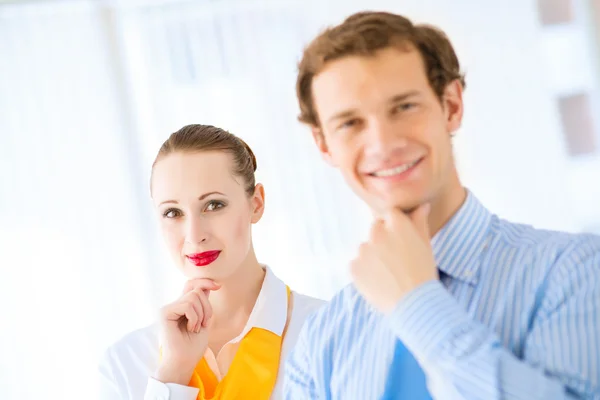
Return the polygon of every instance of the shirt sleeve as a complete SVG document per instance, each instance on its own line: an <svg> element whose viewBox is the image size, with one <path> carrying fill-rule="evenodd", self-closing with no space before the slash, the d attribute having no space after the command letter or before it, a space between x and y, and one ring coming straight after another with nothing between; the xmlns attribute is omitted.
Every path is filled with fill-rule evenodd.
<svg viewBox="0 0 600 400"><path fill-rule="evenodd" d="M314 374L314 370L311 365L315 366L311 356L314 352L315 343L311 339L311 326L314 319L309 316L300 332L295 346L286 361L283 391L285 400L300 400L313 399L317 400L320 398L317 393Z"/></svg>
<svg viewBox="0 0 600 400"><path fill-rule="evenodd" d="M113 348L109 348L104 355L98 366L98 387L96 399L101 400L129 400L131 389L128 385L127 381L118 363L116 354ZM200 389L172 383L163 383L149 376L145 392L144 400L196 400Z"/></svg>
<svg viewBox="0 0 600 400"><path fill-rule="evenodd" d="M151 377L150 376L146 389L144 400L196 400L200 389L173 383L163 383Z"/></svg>
<svg viewBox="0 0 600 400"><path fill-rule="evenodd" d="M556 268L546 287L542 288L538 309L526 339L522 360L503 347L496 335L486 326L472 319L439 281L430 282L416 289L403 298L389 316L392 328L398 337L411 351L428 375L438 376L466 398L475 398L517 400L538 400L600 398L599 378L600 362L600 253L596 252L593 256L578 262L566 262Z"/></svg>
<svg viewBox="0 0 600 400"><path fill-rule="evenodd" d="M125 399L127 398L124 391L125 385L122 379L115 374L112 364L112 350L108 348L98 366L97 385L98 385L96 393L97 393L96 399L100 400Z"/></svg>

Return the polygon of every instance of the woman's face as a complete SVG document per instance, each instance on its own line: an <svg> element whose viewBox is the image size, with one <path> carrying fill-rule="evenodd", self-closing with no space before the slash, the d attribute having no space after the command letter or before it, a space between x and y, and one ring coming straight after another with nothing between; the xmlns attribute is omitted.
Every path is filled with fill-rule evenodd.
<svg viewBox="0 0 600 400"><path fill-rule="evenodd" d="M161 231L173 260L188 279L199 278L209 278L218 283L226 280L233 275L246 259L252 246L251 225L259 221L264 211L264 190L261 184L257 185L252 196L248 196L243 179L233 174L233 159L230 154L222 151L208 151L204 152L176 152L162 158L155 164L152 179L152 197L160 222Z"/></svg>

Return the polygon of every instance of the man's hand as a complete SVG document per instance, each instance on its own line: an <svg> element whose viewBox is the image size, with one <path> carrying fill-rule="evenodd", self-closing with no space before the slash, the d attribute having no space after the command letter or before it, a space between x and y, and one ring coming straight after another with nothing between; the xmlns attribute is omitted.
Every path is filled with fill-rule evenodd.
<svg viewBox="0 0 600 400"><path fill-rule="evenodd" d="M355 286L365 299L382 312L390 312L398 302L402 298L409 292L427 282L439 279L437 267L431 247L428 225L428 218L430 206L426 204L420 206L408 216L399 210L393 210L387 213L383 219L375 221L372 227L369 240L361 245L358 256L351 264L351 273Z"/></svg>

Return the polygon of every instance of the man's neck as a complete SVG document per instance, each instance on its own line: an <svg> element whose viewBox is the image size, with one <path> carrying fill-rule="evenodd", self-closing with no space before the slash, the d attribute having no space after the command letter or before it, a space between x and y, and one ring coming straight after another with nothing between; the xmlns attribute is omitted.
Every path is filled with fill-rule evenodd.
<svg viewBox="0 0 600 400"><path fill-rule="evenodd" d="M429 218L429 230L431 237L441 230L446 223L457 213L464 203L467 196L467 192L457 179L453 184L432 202Z"/></svg>

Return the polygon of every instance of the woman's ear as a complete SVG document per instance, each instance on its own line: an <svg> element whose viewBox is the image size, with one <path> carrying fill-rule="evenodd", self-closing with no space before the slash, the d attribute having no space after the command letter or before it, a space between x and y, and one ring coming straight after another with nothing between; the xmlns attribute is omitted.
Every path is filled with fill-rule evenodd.
<svg viewBox="0 0 600 400"><path fill-rule="evenodd" d="M251 221L253 224L259 222L264 212L265 200L265 195L264 186L259 183L255 185L254 192L251 199L252 215Z"/></svg>

